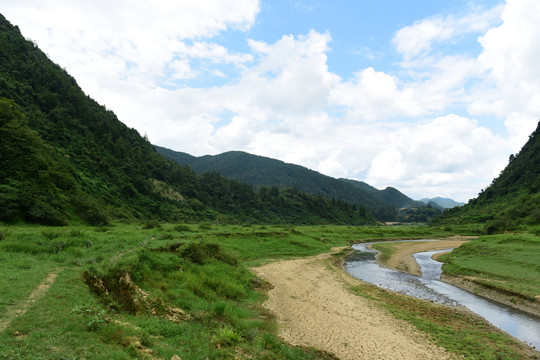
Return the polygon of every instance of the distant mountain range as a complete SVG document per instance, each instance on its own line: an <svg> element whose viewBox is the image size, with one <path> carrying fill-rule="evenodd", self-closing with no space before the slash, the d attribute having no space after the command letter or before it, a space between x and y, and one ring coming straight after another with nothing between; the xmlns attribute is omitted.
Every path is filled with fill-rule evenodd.
<svg viewBox="0 0 540 360"><path fill-rule="evenodd" d="M197 173L216 172L228 178L235 179L251 185L256 188L262 187L295 188L307 193L322 196L329 199L339 199L365 208L372 212L375 218L380 221L394 221L399 220L400 214L398 210L403 208L407 209L425 207L424 203L415 201L394 188L388 187L383 190L379 190L361 181L333 178L301 166L288 163L274 159L238 151L232 151L213 156L209 155L196 157L186 153L174 151L163 147L155 146L158 153L182 165L187 165Z"/></svg>
<svg viewBox="0 0 540 360"><path fill-rule="evenodd" d="M426 204L431 203L429 202L434 203L441 207L443 209L457 207L465 205L465 203L461 202L457 202L452 199L448 198L436 197L434 198L426 198L419 200L422 202Z"/></svg>

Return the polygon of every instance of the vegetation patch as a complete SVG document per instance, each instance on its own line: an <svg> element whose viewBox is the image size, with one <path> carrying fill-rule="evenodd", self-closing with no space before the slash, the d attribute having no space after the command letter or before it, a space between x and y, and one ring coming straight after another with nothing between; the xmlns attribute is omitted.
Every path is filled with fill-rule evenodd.
<svg viewBox="0 0 540 360"><path fill-rule="evenodd" d="M395 316L408 322L427 334L440 346L455 354L463 356L467 359L493 359L491 360L537 358L535 353L522 344L514 340L489 324L484 320L470 313L444 306L387 291L368 284L362 284L351 287L351 291L358 295L374 301L391 312Z"/></svg>
<svg viewBox="0 0 540 360"><path fill-rule="evenodd" d="M514 296L517 301L526 301L538 304L538 297L540 293L540 259L537 255L540 244L540 237L534 234L522 232L524 233L503 234L481 237L461 246L443 258L446 263L442 268L445 274L466 279L474 283L508 296Z"/></svg>

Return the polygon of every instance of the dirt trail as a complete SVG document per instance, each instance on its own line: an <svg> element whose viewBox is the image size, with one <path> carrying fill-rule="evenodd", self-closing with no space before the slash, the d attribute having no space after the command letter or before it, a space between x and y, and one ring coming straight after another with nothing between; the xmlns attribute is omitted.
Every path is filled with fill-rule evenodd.
<svg viewBox="0 0 540 360"><path fill-rule="evenodd" d="M269 293L269 298L264 305L277 315L280 336L293 345L303 345L326 351L341 359L449 359L453 357L443 349L433 344L423 335L403 321L396 319L370 300L353 294L346 288L360 281L328 265L329 253L315 257L275 262L253 269L257 274L271 283L274 287Z"/></svg>
<svg viewBox="0 0 540 360"><path fill-rule="evenodd" d="M27 298L17 304L13 305L8 308L6 312L0 320L0 332L4 331L15 318L24 314L30 306L44 296L50 287L51 287L59 273L64 269L60 268L52 272L47 275L38 285L31 293Z"/></svg>

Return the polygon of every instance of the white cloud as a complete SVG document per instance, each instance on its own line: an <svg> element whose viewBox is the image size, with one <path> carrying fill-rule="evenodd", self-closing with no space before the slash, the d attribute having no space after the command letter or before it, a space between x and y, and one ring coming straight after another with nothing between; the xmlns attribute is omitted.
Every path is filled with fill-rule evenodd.
<svg viewBox="0 0 540 360"><path fill-rule="evenodd" d="M228 125L219 128L210 141L210 144L219 149L227 148L236 149L242 149L252 141L252 135L249 122L247 119L241 117L235 116Z"/></svg>
<svg viewBox="0 0 540 360"><path fill-rule="evenodd" d="M149 2L120 0L111 2L103 0L89 1L51 0L33 1L29 0L11 1L2 0L2 11L13 23L22 25L24 35L31 38L60 65L68 68L71 74L75 76L85 91L99 95L108 76L123 77L150 87L156 87L159 80L166 75L166 69L174 69L176 78L189 78L187 63L175 61L179 50L186 50L186 56L196 56L221 62L244 62L250 60L250 55L229 54L226 49L216 44L198 42L187 48L181 40L208 38L228 29L245 30L252 26L259 9L259 0L243 0L232 2L221 0L182 1L162 0ZM106 97L100 98L99 102L106 102Z"/></svg>
<svg viewBox="0 0 540 360"><path fill-rule="evenodd" d="M512 138L514 151L518 151L529 135L535 128L540 118L540 68L537 63L540 56L540 43L537 38L540 31L540 2L533 0L508 0L502 15L503 23L499 26L491 29L479 39L484 49L478 59L480 66L486 73L486 81L477 88L477 95L472 101L469 109L473 114L492 115L505 118L505 124Z"/></svg>
<svg viewBox="0 0 540 360"><path fill-rule="evenodd" d="M470 9L470 12L464 16L458 16L454 14L450 14L446 16L436 16L421 20L416 22L412 25L404 27L397 31L393 39L396 51L402 55L406 61L410 60L418 56L428 54L431 52L433 44L448 41L455 41L458 37L468 33L481 33L489 29L493 24L499 20L502 7L498 6L488 11L478 8Z"/></svg>
<svg viewBox="0 0 540 360"><path fill-rule="evenodd" d="M423 124L404 125L388 137L386 147L373 160L367 176L367 182L378 187L394 186L400 183L402 191L418 198L424 194L428 196L441 196L441 190L457 198L464 200L473 195L475 191L489 184L493 178L499 174L505 164L507 154L510 148L508 143L485 128L481 127L473 120L455 115L441 116Z"/></svg>
<svg viewBox="0 0 540 360"><path fill-rule="evenodd" d="M420 103L416 89L411 87L407 88L399 89L398 84L399 80L395 77L380 71L377 71L370 67L358 72L353 80L339 84L332 90L331 97L333 103L344 106L349 109L349 118L356 120L366 120L370 121L383 119L394 116L398 114L402 116L419 116L427 113L428 109Z"/></svg>
<svg viewBox="0 0 540 360"><path fill-rule="evenodd" d="M448 196L462 201L474 196L498 174L510 153L518 151L540 116L540 71L536 61L540 56L540 44L534 37L540 32L539 5L535 0L509 1L506 6L485 10L473 7L466 15L448 14L421 20L396 32L393 43L401 58L396 60L397 70L361 68L345 79L330 71L327 61L331 53L331 35L313 30L303 35L285 35L273 43L251 38L246 52L237 52L220 44L218 35L228 30L243 31L254 25L260 2L245 0L234 2L221 0L143 2L105 1L75 2L66 0L16 1L0 0L4 15L70 72L90 95L113 110L127 125L147 134L152 142L194 155L215 154L230 150L242 150L303 165L335 177L357 178L377 187L394 186L413 197ZM449 47L470 34L481 35L478 53L461 53L458 46L444 53L438 50L442 43ZM476 115L506 124L510 136L502 138L473 120ZM196 80L205 76L223 77L222 85L204 88L189 87L183 81ZM235 68L233 77L225 68Z"/></svg>

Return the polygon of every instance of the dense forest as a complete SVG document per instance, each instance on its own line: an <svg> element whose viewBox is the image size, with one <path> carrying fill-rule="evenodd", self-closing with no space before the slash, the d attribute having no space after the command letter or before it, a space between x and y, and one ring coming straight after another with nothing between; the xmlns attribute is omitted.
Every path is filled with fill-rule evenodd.
<svg viewBox="0 0 540 360"><path fill-rule="evenodd" d="M218 220L226 222L366 224L374 221L363 207L345 202L307 194L298 190L273 187L262 187L255 191L252 186L236 180L227 179L213 171L200 176L186 166L181 166L159 155L148 140L119 121L114 113L85 95L76 82L66 71L54 63L33 43L24 39L19 30L0 15L0 221L10 222L25 221L59 225L75 220L101 226L111 220L160 219L172 221Z"/></svg>
<svg viewBox="0 0 540 360"><path fill-rule="evenodd" d="M420 202L416 202L394 188L389 187L383 190L379 190L363 182L351 180L333 178L298 165L291 164L278 160L239 151L232 151L213 156L209 155L196 157L186 153L174 151L163 147L155 146L158 153L182 165L187 165L200 175L206 172L217 172L226 177L244 182L256 188L264 187L294 188L307 193L329 199L337 199L366 209L379 221L420 221L425 222L429 219L440 214L440 210L436 207L428 206Z"/></svg>
<svg viewBox="0 0 540 360"><path fill-rule="evenodd" d="M486 223L485 231L489 233L512 230L522 225L540 225L540 122L535 131L530 135L529 139L518 154L510 156L508 164L498 177L494 179L490 185L479 193L478 197L471 200L465 206L446 210L436 222L440 224L461 223Z"/></svg>

